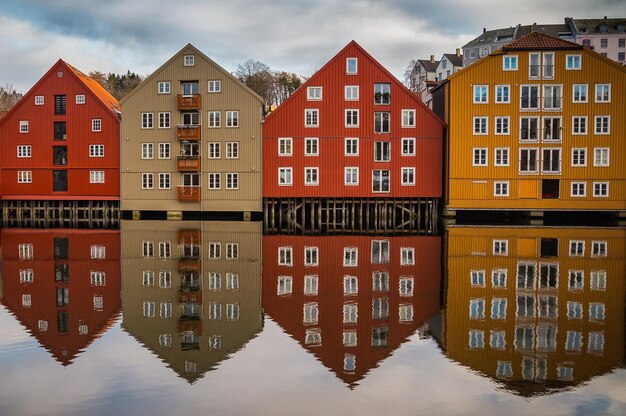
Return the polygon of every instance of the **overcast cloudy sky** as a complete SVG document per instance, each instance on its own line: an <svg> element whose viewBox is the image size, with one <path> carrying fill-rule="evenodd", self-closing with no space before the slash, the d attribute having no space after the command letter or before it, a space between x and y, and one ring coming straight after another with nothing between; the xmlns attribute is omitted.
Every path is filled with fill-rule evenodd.
<svg viewBox="0 0 626 416"><path fill-rule="evenodd" d="M609 16L625 17L624 0L561 0L550 2L543 0L264 0L63 0L1 0L0 8L0 85L11 84L22 92L28 90L57 59L61 58L85 72L96 70L120 73L129 70L146 76L189 42L193 44L229 71L234 71L239 63L251 58L264 62L274 69L310 75L353 38L400 79L411 58L425 58L454 50L480 34L483 27L492 28L531 23L561 23L566 15L580 18Z"/></svg>

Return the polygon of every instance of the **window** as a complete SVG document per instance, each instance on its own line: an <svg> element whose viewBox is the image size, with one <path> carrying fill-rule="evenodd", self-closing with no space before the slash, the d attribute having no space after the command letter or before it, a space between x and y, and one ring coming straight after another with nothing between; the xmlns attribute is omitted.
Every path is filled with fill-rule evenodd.
<svg viewBox="0 0 626 416"><path fill-rule="evenodd" d="M540 53L529 53L529 78L532 79L538 79L540 76Z"/></svg>
<svg viewBox="0 0 626 416"><path fill-rule="evenodd" d="M40 105L44 105L44 96L35 96L35 105L39 106Z"/></svg>
<svg viewBox="0 0 626 416"><path fill-rule="evenodd" d="M543 55L543 63L542 67L543 71L543 78L546 79L550 79L554 78L554 53L550 52L544 52Z"/></svg>
<svg viewBox="0 0 626 416"><path fill-rule="evenodd" d="M304 304L303 309L303 323L308 324L315 324L318 322L319 312L317 301L313 303L308 303Z"/></svg>
<svg viewBox="0 0 626 416"><path fill-rule="evenodd" d="M470 276L471 286L476 287L485 287L485 270L471 270L470 272Z"/></svg>
<svg viewBox="0 0 626 416"><path fill-rule="evenodd" d="M307 87L307 100L322 100L322 87Z"/></svg>
<svg viewBox="0 0 626 416"><path fill-rule="evenodd" d="M603 48L607 48L608 46L608 39L606 38L601 38L600 41L600 47ZM601 31L604 32L606 32L606 28L604 26Z"/></svg>
<svg viewBox="0 0 626 416"><path fill-rule="evenodd" d="M532 262L519 262L517 266L517 274L516 278L517 282L517 289L535 289L536 275L536 263Z"/></svg>
<svg viewBox="0 0 626 416"><path fill-rule="evenodd" d="M143 257L154 257L154 242L152 241L143 241L142 244L142 253Z"/></svg>
<svg viewBox="0 0 626 416"><path fill-rule="evenodd" d="M319 109L305 109L305 127L319 127Z"/></svg>
<svg viewBox="0 0 626 416"><path fill-rule="evenodd" d="M346 109L345 112L345 126L350 128L359 126L359 110L357 109Z"/></svg>
<svg viewBox="0 0 626 416"><path fill-rule="evenodd" d="M509 196L509 182L507 181L502 181L498 182L494 182L494 196Z"/></svg>
<svg viewBox="0 0 626 416"><path fill-rule="evenodd" d="M373 288L373 292L389 292L389 277L388 272L372 272Z"/></svg>
<svg viewBox="0 0 626 416"><path fill-rule="evenodd" d="M597 135L603 135L610 134L610 116L595 116L595 129L594 133Z"/></svg>
<svg viewBox="0 0 626 416"><path fill-rule="evenodd" d="M566 55L566 69L569 70L580 70L581 68L581 55Z"/></svg>
<svg viewBox="0 0 626 416"><path fill-rule="evenodd" d="M343 305L343 323L346 324L353 323L357 323L358 321L358 305L355 303L347 303Z"/></svg>
<svg viewBox="0 0 626 416"><path fill-rule="evenodd" d="M239 277L238 273L226 273L226 289L229 290L238 290L239 288Z"/></svg>
<svg viewBox="0 0 626 416"><path fill-rule="evenodd" d="M31 145L18 145L17 148L17 157L20 158L30 158L31 156Z"/></svg>
<svg viewBox="0 0 626 416"><path fill-rule="evenodd" d="M379 162L390 162L391 153L390 155L391 148L391 142L386 142L388 141L382 142L378 141L374 143L374 161Z"/></svg>
<svg viewBox="0 0 626 416"><path fill-rule="evenodd" d="M389 240L373 240L371 243L371 264L384 264L389 263Z"/></svg>
<svg viewBox="0 0 626 416"><path fill-rule="evenodd" d="M506 117L496 117L495 120L496 127L495 128L495 134L498 135L508 135L510 134L509 127L510 123L510 119L507 115Z"/></svg>
<svg viewBox="0 0 626 416"><path fill-rule="evenodd" d="M194 66L195 64L195 56L193 55L184 55L184 66Z"/></svg>
<svg viewBox="0 0 626 416"><path fill-rule="evenodd" d="M238 189L238 173L226 173L226 189L234 190Z"/></svg>
<svg viewBox="0 0 626 416"><path fill-rule="evenodd" d="M584 256L584 252L585 242L580 240L570 240L569 245L569 256Z"/></svg>
<svg viewBox="0 0 626 416"><path fill-rule="evenodd" d="M584 270L569 270L568 289L571 290L582 290L584 286Z"/></svg>
<svg viewBox="0 0 626 416"><path fill-rule="evenodd" d="M319 184L318 171L318 167L305 167L304 173L305 179L305 185L314 186L320 185Z"/></svg>
<svg viewBox="0 0 626 416"><path fill-rule="evenodd" d="M609 166L610 161L609 160L610 155L609 152L609 148L594 148L594 166L599 167L605 167Z"/></svg>
<svg viewBox="0 0 626 416"><path fill-rule="evenodd" d="M226 145L226 159L238 159L238 142L227 142Z"/></svg>
<svg viewBox="0 0 626 416"><path fill-rule="evenodd" d="M520 141L523 142L527 141L530 142L534 141L538 141L539 133L538 135L539 127L539 117L522 117L520 120Z"/></svg>
<svg viewBox="0 0 626 416"><path fill-rule="evenodd" d="M469 310L469 315L470 319L485 319L485 302L484 298L470 299Z"/></svg>
<svg viewBox="0 0 626 416"><path fill-rule="evenodd" d="M209 259L220 259L221 257L221 243L219 242L210 242L208 246L209 251L208 254Z"/></svg>
<svg viewBox="0 0 626 416"><path fill-rule="evenodd" d="M414 278L412 277L400 277L399 284L399 292L400 296L413 296L414 292Z"/></svg>
<svg viewBox="0 0 626 416"><path fill-rule="evenodd" d="M354 100L358 100L359 98L359 86L353 86L347 85L349 86L345 86L345 100L353 101Z"/></svg>
<svg viewBox="0 0 626 416"><path fill-rule="evenodd" d="M400 264L404 266L407 265L415 265L415 249L412 247L401 247L400 256Z"/></svg>
<svg viewBox="0 0 626 416"><path fill-rule="evenodd" d="M219 173L208 173L208 188L211 189L220 189L221 187L221 174Z"/></svg>
<svg viewBox="0 0 626 416"><path fill-rule="evenodd" d="M486 148L474 148L473 151L473 160L472 165L475 166L487 166L488 149Z"/></svg>
<svg viewBox="0 0 626 416"><path fill-rule="evenodd" d="M32 171L18 171L18 183L32 183Z"/></svg>
<svg viewBox="0 0 626 416"><path fill-rule="evenodd" d="M586 103L588 100L587 89L588 91L588 85L586 84L573 84L573 102L576 103Z"/></svg>
<svg viewBox="0 0 626 416"><path fill-rule="evenodd" d="M19 131L21 133L28 133L29 129L29 123L28 121L22 120L21 122L20 120Z"/></svg>
<svg viewBox="0 0 626 416"><path fill-rule="evenodd" d="M560 117L543 117L543 132L542 141L561 141L561 130L562 130Z"/></svg>
<svg viewBox="0 0 626 416"><path fill-rule="evenodd" d="M170 159L170 143L158 143L158 158L161 159Z"/></svg>
<svg viewBox="0 0 626 416"><path fill-rule="evenodd" d="M152 189L154 188L154 184L153 182L154 178L154 174L152 173L142 173L142 189Z"/></svg>
<svg viewBox="0 0 626 416"><path fill-rule="evenodd" d="M520 151L519 172L523 173L538 173L538 168L537 164L538 160L538 149L529 149L521 148Z"/></svg>
<svg viewBox="0 0 626 416"><path fill-rule="evenodd" d="M562 86L548 85L544 85L543 90L543 110L560 110L562 107Z"/></svg>
<svg viewBox="0 0 626 416"><path fill-rule="evenodd" d="M598 103L606 103L611 102L611 84L596 84L595 87L595 102Z"/></svg>
<svg viewBox="0 0 626 416"><path fill-rule="evenodd" d="M568 329L567 336L565 346L566 351L580 351L582 348L582 340L583 336L582 332L573 331Z"/></svg>
<svg viewBox="0 0 626 416"><path fill-rule="evenodd" d="M319 154L319 139L317 138L305 138L305 156L318 156Z"/></svg>
<svg viewBox="0 0 626 416"><path fill-rule="evenodd" d="M517 60L517 56L515 55L506 55L504 56L503 57L503 70L506 71L515 71L518 69Z"/></svg>
<svg viewBox="0 0 626 416"><path fill-rule="evenodd" d="M100 144L101 145L90 145L89 148L89 156L92 157L104 157L104 145Z"/></svg>
<svg viewBox="0 0 626 416"><path fill-rule="evenodd" d="M278 264L281 265L288 266L292 266L293 264L293 248L291 247L279 247L278 250Z"/></svg>
<svg viewBox="0 0 626 416"><path fill-rule="evenodd" d="M208 83L208 92L211 93L217 93L221 92L221 81L219 80L209 80Z"/></svg>
<svg viewBox="0 0 626 416"><path fill-rule="evenodd" d="M357 167L345 167L344 170L344 184L347 185L358 185L359 183L359 168Z"/></svg>
<svg viewBox="0 0 626 416"><path fill-rule="evenodd" d="M561 148L543 148L542 151L542 173L560 173L561 169Z"/></svg>
<svg viewBox="0 0 626 416"><path fill-rule="evenodd" d="M414 156L415 154L415 138L402 138L402 156Z"/></svg>
<svg viewBox="0 0 626 416"><path fill-rule="evenodd" d="M374 129L375 133L390 133L390 112L374 112Z"/></svg>
<svg viewBox="0 0 626 416"><path fill-rule="evenodd" d="M303 291L304 295L310 296L314 296L318 294L318 276L316 275L305 275L304 278L304 289Z"/></svg>
<svg viewBox="0 0 626 416"><path fill-rule="evenodd" d="M521 96L520 108L523 110L539 110L539 86L535 85L524 85L520 87L521 89Z"/></svg>
<svg viewBox="0 0 626 416"><path fill-rule="evenodd" d="M358 62L357 58L347 58L346 61L346 73L350 75L357 74L358 66Z"/></svg>
<svg viewBox="0 0 626 416"><path fill-rule="evenodd" d="M317 266L319 261L318 259L319 255L319 248L317 247L305 247L304 250L304 265L307 266Z"/></svg>
<svg viewBox="0 0 626 416"><path fill-rule="evenodd" d="M507 305L507 298L493 298L491 308L491 319L497 320L506 319Z"/></svg>
<svg viewBox="0 0 626 416"><path fill-rule="evenodd" d="M416 123L416 110L412 109L407 109L409 110L402 110L402 127L415 127Z"/></svg>
<svg viewBox="0 0 626 416"><path fill-rule="evenodd" d="M90 171L90 183L105 183L105 178L104 180L105 175L104 171Z"/></svg>
<svg viewBox="0 0 626 416"><path fill-rule="evenodd" d="M469 341L468 341L470 350L471 349L483 349L484 347L484 331L482 330L471 329L469 332Z"/></svg>
<svg viewBox="0 0 626 416"><path fill-rule="evenodd" d="M219 142L208 142L208 158L211 159L219 159L221 156L221 143Z"/></svg>
<svg viewBox="0 0 626 416"><path fill-rule="evenodd" d="M572 134L575 135L583 135L587 134L587 116L573 116L572 119Z"/></svg>
<svg viewBox="0 0 626 416"><path fill-rule="evenodd" d="M142 113L142 129L152 129L153 127L153 113Z"/></svg>
<svg viewBox="0 0 626 416"><path fill-rule="evenodd" d="M607 255L607 242L605 241L593 241L592 244L592 249L591 256L594 257L606 257Z"/></svg>
<svg viewBox="0 0 626 416"><path fill-rule="evenodd" d="M593 196L596 197L608 197L608 186L609 186L608 182L593 182Z"/></svg>
<svg viewBox="0 0 626 416"><path fill-rule="evenodd" d="M346 267L356 267L358 264L358 248L354 247L344 247L343 262L343 266Z"/></svg>
<svg viewBox="0 0 626 416"><path fill-rule="evenodd" d="M591 290L598 290L602 291L606 290L606 271L592 271L590 277L590 286Z"/></svg>
<svg viewBox="0 0 626 416"><path fill-rule="evenodd" d="M484 117L480 116L480 117L475 116L474 118L473 116L473 134L476 135L487 135L488 133L488 117Z"/></svg>
<svg viewBox="0 0 626 416"><path fill-rule="evenodd" d="M372 192L390 192L390 185L389 170L372 170Z"/></svg>
<svg viewBox="0 0 626 416"><path fill-rule="evenodd" d="M488 103L488 86L486 85L477 85L473 86L473 103Z"/></svg>
<svg viewBox="0 0 626 416"><path fill-rule="evenodd" d="M33 245L31 244L19 244L18 247L18 255L20 260L31 260L33 257Z"/></svg>
<svg viewBox="0 0 626 416"><path fill-rule="evenodd" d="M345 156L358 156L359 152L359 139L357 138L345 138Z"/></svg>
<svg viewBox="0 0 626 416"><path fill-rule="evenodd" d="M618 41L618 47L622 48L626 47L626 38L619 38Z"/></svg>
<svg viewBox="0 0 626 416"><path fill-rule="evenodd" d="M357 277L353 276L344 276L343 281L344 291L344 295L348 295L357 294L358 292L358 281Z"/></svg>
<svg viewBox="0 0 626 416"><path fill-rule="evenodd" d="M292 184L292 169L291 167L288 167L284 168L278 168L278 182L279 186L291 186Z"/></svg>
<svg viewBox="0 0 626 416"><path fill-rule="evenodd" d="M278 141L278 152L279 156L292 156L292 138L279 138Z"/></svg>
<svg viewBox="0 0 626 416"><path fill-rule="evenodd" d="M209 111L208 114L208 127L211 128L219 128L220 126L220 120L221 112L219 111Z"/></svg>
<svg viewBox="0 0 626 416"><path fill-rule="evenodd" d="M509 166L509 148L494 148L494 165L497 166Z"/></svg>
<svg viewBox="0 0 626 416"><path fill-rule="evenodd" d="M55 100L55 109L54 114L57 115L65 115L66 113L66 96L64 95L56 95L54 96Z"/></svg>
<svg viewBox="0 0 626 416"><path fill-rule="evenodd" d="M508 85L496 85L496 103L510 103L510 86Z"/></svg>
<svg viewBox="0 0 626 416"><path fill-rule="evenodd" d="M605 319L605 304L603 303L597 303L593 302L589 304L589 320L592 321L601 321Z"/></svg>
<svg viewBox="0 0 626 416"><path fill-rule="evenodd" d="M506 269L493 269L492 272L492 287L497 288L506 288L508 270Z"/></svg>
<svg viewBox="0 0 626 416"><path fill-rule="evenodd" d="M342 339L343 337L343 346L346 347L353 347L357 346L357 332L354 330L345 330L344 329Z"/></svg>
<svg viewBox="0 0 626 416"><path fill-rule="evenodd" d="M386 83L374 83L374 103L382 105L390 104L390 85L392 84Z"/></svg>
<svg viewBox="0 0 626 416"><path fill-rule="evenodd" d="M604 349L604 332L589 332L588 341L588 345L587 349L588 353L593 354L602 354Z"/></svg>
<svg viewBox="0 0 626 416"><path fill-rule="evenodd" d="M401 170L401 185L404 186L411 186L415 185L415 168L413 167L402 167Z"/></svg>
<svg viewBox="0 0 626 416"><path fill-rule="evenodd" d="M100 132L101 130L101 119L92 119L92 132Z"/></svg>
<svg viewBox="0 0 626 416"><path fill-rule="evenodd" d="M586 182L572 182L571 185L571 196L574 197L585 197L586 195Z"/></svg>
<svg viewBox="0 0 626 416"><path fill-rule="evenodd" d="M170 189L171 185L170 177L170 173L159 173L159 189Z"/></svg>
<svg viewBox="0 0 626 416"><path fill-rule="evenodd" d="M143 304L143 316L146 317L155 317L156 305L154 301L144 301Z"/></svg>
<svg viewBox="0 0 626 416"><path fill-rule="evenodd" d="M508 255L508 240L493 240L493 254L496 255Z"/></svg>
<svg viewBox="0 0 626 416"><path fill-rule="evenodd" d="M171 271L160 271L159 274L159 287L162 288L171 288L172 286Z"/></svg>
<svg viewBox="0 0 626 416"><path fill-rule="evenodd" d="M160 81L162 82L158 82L158 86L157 90L158 94L170 94L171 90L171 83L168 81Z"/></svg>
<svg viewBox="0 0 626 416"><path fill-rule="evenodd" d="M388 298L374 298L372 301L372 319L388 319L389 315L389 302Z"/></svg>
<svg viewBox="0 0 626 416"><path fill-rule="evenodd" d="M170 113L168 112L160 112L158 113L159 121L159 128L162 129L166 128L170 128L171 124L171 120Z"/></svg>
<svg viewBox="0 0 626 416"><path fill-rule="evenodd" d="M142 159L153 159L154 157L153 152L154 148L154 144L152 143L142 143Z"/></svg>
<svg viewBox="0 0 626 416"><path fill-rule="evenodd" d="M163 241L159 242L159 258L171 258L171 243L168 241Z"/></svg>
<svg viewBox="0 0 626 416"><path fill-rule="evenodd" d="M238 259L238 255L239 251L238 247L238 243L227 243L226 246L226 259L232 260L233 259Z"/></svg>
<svg viewBox="0 0 626 416"><path fill-rule="evenodd" d="M237 111L226 111L226 127L229 128L234 128L238 127L239 112Z"/></svg>

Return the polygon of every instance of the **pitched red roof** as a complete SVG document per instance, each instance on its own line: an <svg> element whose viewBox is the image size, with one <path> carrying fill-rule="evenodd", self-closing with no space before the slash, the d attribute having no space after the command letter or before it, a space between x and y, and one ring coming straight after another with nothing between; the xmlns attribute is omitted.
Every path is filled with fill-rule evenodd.
<svg viewBox="0 0 626 416"><path fill-rule="evenodd" d="M512 42L503 48L504 51L515 50L547 50L570 49L582 49L582 46L562 39L558 38L539 32L532 32Z"/></svg>
<svg viewBox="0 0 626 416"><path fill-rule="evenodd" d="M115 112L119 112L121 108L117 100L100 84L95 80L69 64L66 62L64 62L69 69L95 94L97 98L103 102L109 109Z"/></svg>

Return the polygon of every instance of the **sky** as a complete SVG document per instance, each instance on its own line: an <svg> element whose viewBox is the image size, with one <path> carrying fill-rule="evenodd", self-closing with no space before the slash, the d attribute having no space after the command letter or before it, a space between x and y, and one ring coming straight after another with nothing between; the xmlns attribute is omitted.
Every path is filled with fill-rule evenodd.
<svg viewBox="0 0 626 416"><path fill-rule="evenodd" d="M622 17L626 14L623 0L560 0L552 3L541 0L442 0L426 2L422 0L229 0L220 2L209 0L1 0L0 5L0 86L10 85L24 93L60 58L84 72L95 71L121 73L129 71L147 76L187 44L191 43L227 70L234 72L238 64L250 59L261 61L274 69L310 76L349 42L354 39L400 80L411 59L428 59L432 53L438 58L444 53L451 53L481 33L484 27L490 29L530 23L562 23L565 16L581 18Z"/></svg>

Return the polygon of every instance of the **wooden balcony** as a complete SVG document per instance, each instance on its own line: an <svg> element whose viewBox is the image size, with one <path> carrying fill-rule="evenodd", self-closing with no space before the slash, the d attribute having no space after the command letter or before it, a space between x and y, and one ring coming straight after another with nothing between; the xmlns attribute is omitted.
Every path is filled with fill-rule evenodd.
<svg viewBox="0 0 626 416"><path fill-rule="evenodd" d="M199 141L201 138L201 131L200 126L196 125L177 125L177 140L194 141Z"/></svg>
<svg viewBox="0 0 626 416"><path fill-rule="evenodd" d="M199 156L178 156L177 166L179 172L200 172L200 164L201 164Z"/></svg>
<svg viewBox="0 0 626 416"><path fill-rule="evenodd" d="M184 245L184 244L200 246L201 236L200 230L192 230L179 230L178 235L178 244Z"/></svg>
<svg viewBox="0 0 626 416"><path fill-rule="evenodd" d="M194 333L194 334L199 336L202 335L202 320L179 320L179 324L178 331L180 333L189 331Z"/></svg>
<svg viewBox="0 0 626 416"><path fill-rule="evenodd" d="M199 94L189 95L185 95L179 94L177 97L177 110L181 111L200 110L201 106L201 97Z"/></svg>
<svg viewBox="0 0 626 416"><path fill-rule="evenodd" d="M200 186L178 186L177 197L178 197L178 201L183 202L200 202Z"/></svg>
<svg viewBox="0 0 626 416"><path fill-rule="evenodd" d="M189 259L180 259L178 266L179 273L180 272L188 272L192 271L200 273L201 264L199 259L187 258Z"/></svg>
<svg viewBox="0 0 626 416"><path fill-rule="evenodd" d="M179 293L179 302L182 303L202 303L202 292L199 290L189 291L185 290L181 290Z"/></svg>

